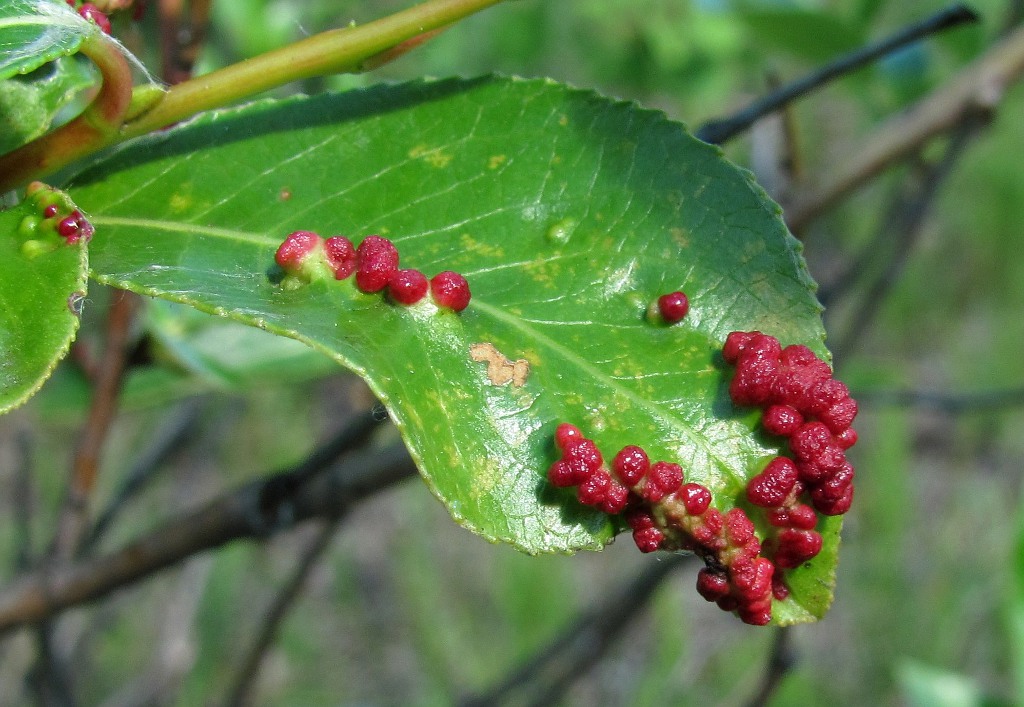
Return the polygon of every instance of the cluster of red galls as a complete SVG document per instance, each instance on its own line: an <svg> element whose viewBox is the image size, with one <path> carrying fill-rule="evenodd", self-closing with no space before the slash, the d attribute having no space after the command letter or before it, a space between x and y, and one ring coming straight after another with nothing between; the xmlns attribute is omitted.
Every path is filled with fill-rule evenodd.
<svg viewBox="0 0 1024 707"><path fill-rule="evenodd" d="M731 397L736 404L762 407L764 411L762 425L768 433L787 439L793 458L778 457L749 484L747 494L751 503L771 510L769 520L786 515L797 516L802 513L792 502L807 492L814 509L825 515L842 515L852 504L854 471L844 452L857 442L857 434L851 426L858 409L846 386L833 378L831 368L804 345L793 345L782 348L776 338L757 332L733 332L728 337L723 350L723 358L737 368L729 389Z"/></svg>
<svg viewBox="0 0 1024 707"><path fill-rule="evenodd" d="M573 425L561 423L556 430L555 441L562 455L549 469L548 477L553 485L561 487L576 486L578 500L610 514L623 513L639 549L644 552L659 550L692 551L703 558L707 566L698 576L698 592L724 609L737 612L746 623L762 625L771 620L773 564L759 555L762 546L754 532L754 525L742 509L735 508L724 514L711 506L712 494L706 487L696 483L685 483L683 469L677 464L664 461L653 462L641 447L630 444L619 451L608 467L593 441L587 438Z"/></svg>
<svg viewBox="0 0 1024 707"><path fill-rule="evenodd" d="M399 304L412 305L423 299L429 290L436 305L460 312L468 306L471 295L468 283L461 274L451 271L443 271L428 281L424 273L414 269L399 269L399 252L389 239L376 235L367 236L357 247L345 236L333 236L326 239L311 231L297 231L288 235L275 254L276 263L287 273L299 275L309 271L310 261L325 263L337 280L343 280L354 274L357 287L365 293L375 293L386 289L391 299Z"/></svg>
<svg viewBox="0 0 1024 707"><path fill-rule="evenodd" d="M723 357L738 368L729 390L734 403L764 407L763 425L770 434L787 437L795 458L778 456L747 484L746 498L754 508L763 510L768 527L763 543L756 535L754 523L743 508L736 507L724 514L711 506L712 492L700 484L686 482L680 465L663 461L652 462L641 446L626 445L607 466L597 446L575 426L562 422L555 432L555 443L562 455L548 470L548 479L557 487L576 486L579 501L613 515L622 514L641 552L690 550L702 558L707 566L698 573L697 590L707 600L738 614L746 624L765 625L772 619L772 598L783 600L790 594L782 573L815 557L822 550L822 536L815 531L819 514L838 515L848 510L852 497L853 467L845 460L845 450L857 440L851 425L857 409L845 386L831 378L831 368L804 346L781 347L775 338L757 332L734 332L727 340Z"/></svg>
<svg viewBox="0 0 1024 707"><path fill-rule="evenodd" d="M44 220L51 223L53 228L65 241L69 245L73 245L81 241L86 243L90 241L95 232L95 228L78 209L68 211L57 191L40 182L32 182L27 189L26 194L38 207Z"/></svg>

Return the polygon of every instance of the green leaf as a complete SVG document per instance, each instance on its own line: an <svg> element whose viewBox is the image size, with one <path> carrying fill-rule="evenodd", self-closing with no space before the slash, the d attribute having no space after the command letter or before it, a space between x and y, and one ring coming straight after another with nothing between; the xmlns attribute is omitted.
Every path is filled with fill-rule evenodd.
<svg viewBox="0 0 1024 707"><path fill-rule="evenodd" d="M0 6L0 80L16 75L30 72L59 57L76 53L86 37L100 31L97 25L82 18L64 2L53 0L5 0Z"/></svg>
<svg viewBox="0 0 1024 707"><path fill-rule="evenodd" d="M422 83L252 105L216 113L126 146L72 180L74 195L94 216L93 275L104 283L181 302L307 342L363 376L388 408L430 487L460 523L491 540L507 541L530 553L600 547L618 530L608 518L549 485L544 474L555 458L553 431L561 420L581 426L609 458L625 444L641 444L656 458L679 461L691 480L711 487L719 509L728 510L741 498L746 481L780 450L757 432L759 414L730 404L720 349L729 331L758 329L825 354L819 305L795 240L785 231L777 208L744 172L660 114L540 80L482 79ZM291 291L274 283L274 251L288 232L302 229L361 238L375 232L394 239L405 265L429 274L456 269L470 280L474 300L464 312L439 311L426 301L408 309L358 291L353 281L317 281ZM774 610L780 624L822 616L830 600L840 520L824 520L825 551L789 576L793 595ZM495 385L469 348L482 343L531 366L524 385ZM692 303L688 319L673 327L651 324L644 313L658 294L686 290Z"/></svg>
<svg viewBox="0 0 1024 707"><path fill-rule="evenodd" d="M99 74L91 62L78 55L60 58L24 76L18 76L0 82L0 154L8 152L47 132L55 124L74 117L68 110L85 89L97 83Z"/></svg>
<svg viewBox="0 0 1024 707"><path fill-rule="evenodd" d="M0 414L22 404L40 387L66 352L78 328L77 308L85 294L88 263L85 245L67 245L40 221L38 205L27 199L20 206L0 213L0 349Z"/></svg>

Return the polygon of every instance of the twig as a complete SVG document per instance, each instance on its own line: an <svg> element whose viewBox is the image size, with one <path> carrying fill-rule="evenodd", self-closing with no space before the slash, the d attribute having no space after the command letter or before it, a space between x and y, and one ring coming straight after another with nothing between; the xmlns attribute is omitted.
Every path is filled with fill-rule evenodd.
<svg viewBox="0 0 1024 707"><path fill-rule="evenodd" d="M125 475L124 481L104 510L100 513L85 542L85 549L94 545L102 536L131 499L142 490L160 468L162 463L175 451L192 432L199 418L202 407L202 400L191 400L174 410L164 422L162 427L155 432L149 445L139 456Z"/></svg>
<svg viewBox="0 0 1024 707"><path fill-rule="evenodd" d="M784 627L776 628L770 653L765 667L765 671L762 682L757 692L748 703L748 707L764 707L775 693L782 681L795 665L795 657L792 650L790 637L792 629Z"/></svg>
<svg viewBox="0 0 1024 707"><path fill-rule="evenodd" d="M584 612L559 636L501 682L483 694L464 699L460 704L464 707L485 707L509 702L542 706L557 704L566 690L600 659L631 622L646 606L660 585L673 571L695 558L684 556L674 556L649 566L630 582L598 605Z"/></svg>
<svg viewBox="0 0 1024 707"><path fill-rule="evenodd" d="M29 568L32 562L33 549L32 524L33 510L36 505L33 492L32 463L32 447L28 430L19 430L15 432L13 448L15 454L14 467L15 471L14 506L13 512L15 524L15 566L20 572Z"/></svg>
<svg viewBox="0 0 1024 707"><path fill-rule="evenodd" d="M0 635L18 626L42 621L70 607L98 599L117 589L138 581L191 556L241 538L262 538L308 518L337 516L365 498L413 475L416 467L401 444L380 451L353 456L332 473L310 477L290 494L281 497L267 490L281 486L281 478L292 474L287 472L248 483L211 501L195 512L171 520L119 550L100 556L82 559L60 566L45 567L21 578L0 592Z"/></svg>
<svg viewBox="0 0 1024 707"><path fill-rule="evenodd" d="M957 393L938 391L906 390L863 390L855 392L855 397L861 406L882 406L928 408L951 415L956 415L973 412L982 412L1024 406L1024 387L999 390Z"/></svg>
<svg viewBox="0 0 1024 707"><path fill-rule="evenodd" d="M730 117L706 122L695 131L696 137L708 143L721 144L741 133L762 117L775 112L792 101L842 76L858 69L913 42L938 32L980 19L976 12L967 6L958 4L941 11L922 21L906 27L887 38L876 43L842 56L818 70L767 95Z"/></svg>
<svg viewBox="0 0 1024 707"><path fill-rule="evenodd" d="M106 440L116 411L118 394L125 373L128 356L131 326L140 303L139 296L128 292L120 292L115 295L108 314L104 356L95 387L88 416L81 433L74 456L68 490L58 521L52 551L53 560L67 560L77 552L86 535L89 518L89 507L98 472L99 457Z"/></svg>
<svg viewBox="0 0 1024 707"><path fill-rule="evenodd" d="M866 182L885 169L913 153L935 136L954 130L964 122L966 116L993 112L1001 101L1007 87L1019 79L1024 70L1024 26L1017 29L949 81L904 113L889 120L875 131L860 148L849 151L850 158L841 164L831 163L822 173L813 175L795 192L793 199L784 216L791 230L798 232L842 197Z"/></svg>
<svg viewBox="0 0 1024 707"><path fill-rule="evenodd" d="M280 590L265 615L258 631L242 662L233 686L224 704L230 707L242 707L252 703L254 690L267 652L276 640L278 631L288 612L299 596L310 574L328 548L336 533L340 519L336 517L325 521L322 527L305 549L294 570L292 575Z"/></svg>
<svg viewBox="0 0 1024 707"><path fill-rule="evenodd" d="M36 633L38 648L38 655L32 669L26 677L27 683L36 694L38 703L42 705L53 705L61 707L74 707L77 703L74 696L69 673L63 660L57 655L52 633L46 626L41 626Z"/></svg>
<svg viewBox="0 0 1024 707"><path fill-rule="evenodd" d="M886 262L886 266L867 290L851 322L832 347L835 356L849 356L862 339L864 332L883 304L906 264L923 226L926 215L941 185L973 136L977 133L981 123L975 116L967 114L941 159L926 170L919 190L912 201L901 208L882 227L896 236L895 249Z"/></svg>

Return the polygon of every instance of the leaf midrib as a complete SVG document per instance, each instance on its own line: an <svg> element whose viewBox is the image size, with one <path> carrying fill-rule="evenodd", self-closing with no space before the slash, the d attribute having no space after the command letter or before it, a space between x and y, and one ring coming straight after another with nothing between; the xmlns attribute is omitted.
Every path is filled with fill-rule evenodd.
<svg viewBox="0 0 1024 707"><path fill-rule="evenodd" d="M700 449L718 466L721 472L735 480L738 476L728 464L686 420L645 399L582 357L532 326L522 318L513 315L475 296L471 304L475 309L524 333L532 340L542 344L615 392L629 400L638 407L647 411L654 417L664 420L683 432L692 445ZM155 229L189 235L202 235L272 248L279 245L279 240L251 232L152 219L106 216L92 217L93 225L123 226ZM297 331L287 330L296 338L308 342L310 338Z"/></svg>

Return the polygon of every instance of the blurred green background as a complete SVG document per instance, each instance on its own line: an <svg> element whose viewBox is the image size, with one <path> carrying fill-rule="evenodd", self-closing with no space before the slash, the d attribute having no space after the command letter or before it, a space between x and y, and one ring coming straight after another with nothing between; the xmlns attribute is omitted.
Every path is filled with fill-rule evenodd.
<svg viewBox="0 0 1024 707"><path fill-rule="evenodd" d="M1024 449L1022 405L902 407L866 394L858 422L857 501L847 517L834 608L824 621L792 631L793 667L770 704L972 705L1024 703L1024 554L1019 487ZM258 704L443 705L493 686L571 623L575 615L660 559L640 555L623 540L601 553L531 558L483 541L456 526L421 484L415 480L369 501L346 521L282 629L259 681ZM516 0L476 16L376 73L311 81L303 90L345 89L420 76L474 75L491 71L553 78L660 109L693 127L739 108L778 81L792 80L833 57L943 8L938 1ZM882 294L855 286L825 314L840 376L855 392L918 389L951 393L1019 389L1024 383L1024 261L1024 90L1016 85L940 186L903 267ZM161 519L261 473L295 462L368 398L358 383L301 346L153 301L145 316L158 364L134 371L105 462L99 500L104 505L155 433L194 409L200 422L144 495L127 507L100 546L113 549ZM69 616L62 627L73 645L82 704L136 704L126 686L157 664L176 666L158 704L217 704L226 692L263 613L316 529L302 526L264 544L238 543ZM752 698L763 675L773 632L744 625L700 599L693 589L695 565L676 571L608 653L563 697L566 705L740 705ZM851 157L879 122L941 86L995 41L1021 3L973 2L983 21L914 45L797 103L791 114L801 171L812 178ZM73 366L64 366L31 405L1 420L0 577L14 577L21 553L41 553L50 537L87 388ZM198 68L201 72L329 27L372 19L410 4L400 0L219 0ZM900 234L885 233L892 201L915 172L906 166L891 169L803 233L810 270L826 289L864 252L858 283L868 283L896 257ZM32 638L23 632L6 640L0 662L0 706L29 700L21 684L33 652ZM94 343L109 293L95 287L86 306L82 342ZM745 135L726 146L732 159L751 167L759 138ZM853 337L849 332L866 299L877 295L877 314ZM923 151L925 161L942 154L943 139ZM149 20L128 42L144 40L153 22ZM15 469L31 467L30 484Z"/></svg>

